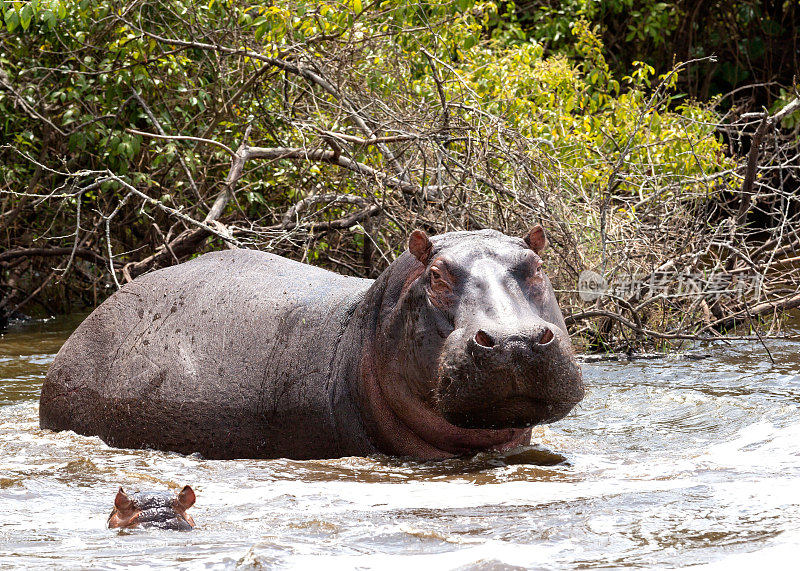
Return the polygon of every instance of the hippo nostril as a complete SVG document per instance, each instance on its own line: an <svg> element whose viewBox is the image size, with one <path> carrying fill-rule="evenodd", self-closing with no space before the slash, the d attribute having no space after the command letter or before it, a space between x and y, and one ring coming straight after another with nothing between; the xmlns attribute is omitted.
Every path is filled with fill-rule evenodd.
<svg viewBox="0 0 800 571"><path fill-rule="evenodd" d="M553 332L548 328L547 327L539 339L538 343L542 345L546 344L553 340L554 336Z"/></svg>
<svg viewBox="0 0 800 571"><path fill-rule="evenodd" d="M489 334L482 330L478 330L474 337L475 342L480 346L490 348L494 346L495 342Z"/></svg>

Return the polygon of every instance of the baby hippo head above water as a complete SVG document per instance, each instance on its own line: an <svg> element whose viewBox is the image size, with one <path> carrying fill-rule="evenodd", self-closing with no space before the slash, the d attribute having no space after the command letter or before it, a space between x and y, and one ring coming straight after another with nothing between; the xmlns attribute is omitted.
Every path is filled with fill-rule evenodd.
<svg viewBox="0 0 800 571"><path fill-rule="evenodd" d="M108 527L128 529L138 527L153 527L163 529L186 531L193 529L195 524L192 518L185 511L195 503L196 497L191 487L187 485L176 495L169 492L139 492L128 494L120 487L115 499L114 508L108 520Z"/></svg>

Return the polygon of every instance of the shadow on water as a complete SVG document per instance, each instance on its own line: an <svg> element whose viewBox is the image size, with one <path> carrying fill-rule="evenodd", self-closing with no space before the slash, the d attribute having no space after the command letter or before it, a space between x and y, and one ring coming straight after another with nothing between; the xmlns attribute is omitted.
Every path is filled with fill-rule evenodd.
<svg viewBox="0 0 800 571"><path fill-rule="evenodd" d="M355 458L296 462L290 472L292 480L300 473L304 481L347 481L368 483L414 481L440 481L457 479L475 483L498 483L512 478L525 479L532 477L547 479L552 476L545 468L562 465L565 469L569 466L565 456L539 445L532 445L518 448L504 453L489 452L437 461L426 461L381 455L375 455L365 459ZM512 467L520 468L513 471L513 477L501 469Z"/></svg>
<svg viewBox="0 0 800 571"><path fill-rule="evenodd" d="M701 348L712 356L696 362L672 357L649 361L586 363L583 368L588 389L585 401L562 422L534 429L533 445L504 454L483 454L431 463L384 456L311 461L271 460L214 461L151 450L118 450L95 438L38 429L38 394L42 379L56 352L82 316L13 327L0 338L0 568L112 568L131 562L156 567L206 567L210 568L307 567L323 559L328 568L490 568L663 567L709 564L727 568L740 563L771 564L800 547L800 358L795 341L768 340L775 366L758 343L740 342ZM104 528L118 485L130 490L178 490L189 482L199 497L191 512L199 527L187 535L150 529L119 533ZM800 333L800 318L789 326Z"/></svg>

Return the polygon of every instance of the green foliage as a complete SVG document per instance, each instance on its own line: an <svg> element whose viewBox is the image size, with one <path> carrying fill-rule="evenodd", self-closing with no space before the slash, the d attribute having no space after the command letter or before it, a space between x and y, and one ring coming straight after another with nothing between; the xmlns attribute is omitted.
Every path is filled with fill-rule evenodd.
<svg viewBox="0 0 800 571"><path fill-rule="evenodd" d="M533 164L531 176L547 180L551 170L570 174L562 181L566 203L578 205L605 195L613 181L620 197L668 191L672 197L696 189L698 179L729 167L713 130L714 112L676 93L679 75L660 73L646 63L635 63L624 75L610 64L597 19L601 2L574 0L538 9L532 19L518 18L511 4L485 0L287 2L248 4L231 0L138 2L134 8L115 0L1 2L0 68L16 91L0 90L0 108L6 140L32 157L48 156L58 168L111 170L173 207L202 219L229 170L230 158L222 149L193 141L146 138L131 131L159 132L149 112L166 133L213 139L236 149L248 125L252 128L250 143L262 146L326 146L318 136L321 131L355 132L339 96L264 62L264 57L280 58L303 68L322 71L388 135L412 126L421 136L441 128L443 95L455 126L445 147L447 152L468 164L472 137L488 148L504 147L503 130L525 138L525 158ZM300 199L327 187L345 193L390 198L388 190L326 164L274 161L249 167L228 210L268 226ZM658 29L673 26L674 11L664 3L617 0L601 8L632 14L631 39L659 45ZM132 252L160 213L149 204L139 204L129 212L128 231L119 231L120 250ZM18 189L35 177L36 165L6 150L0 169L4 188ZM118 188L109 184L81 196L84 211L110 212L119 199ZM480 166L503 184L514 187L514 160L495 153ZM373 146L352 146L352 158L383 172L389 171L386 156ZM163 40L215 42L232 52L219 52ZM33 220L35 235L44 235L54 224L44 215ZM319 240L307 253L312 259L336 242ZM413 182L423 185L430 173L413 165ZM347 212L346 205L332 205L324 211L333 218ZM42 183L55 187L65 182L47 173ZM71 219L57 235L68 245ZM620 208L615 216L635 217L634 208ZM16 98L22 98L35 113L27 112ZM363 236L350 241L363 247ZM187 171L199 188L189 185Z"/></svg>
<svg viewBox="0 0 800 571"><path fill-rule="evenodd" d="M800 2L790 1L764 3L754 0L710 0L703 2L684 0L665 2L657 0L568 0L561 2L519 2L515 14L526 36L543 44L550 53L561 53L573 58L577 54L569 31L580 19L590 22L602 40L615 74L630 74L634 61L646 61L660 73L665 73L677 62L714 55L719 59L715 65L703 65L689 70L681 80L681 87L691 96L705 100L724 94L745 84L776 82L785 87L792 85L797 63L791 49L800 30ZM778 92L763 84L755 92L758 105L772 105Z"/></svg>
<svg viewBox="0 0 800 571"><path fill-rule="evenodd" d="M277 55L300 43L323 52L326 37L355 41L400 30L431 28L429 33L399 34L390 42L366 43L352 62L371 90L383 97L393 97L408 89L421 101L433 103L438 97L424 49L450 65L452 73L444 85L450 99L460 98L466 86L469 102L506 118L525 135L553 142L563 159L583 173L587 184L603 180L608 167L595 159L598 152L614 161L614 149L633 136L637 144L665 143L657 152L666 160L664 168L687 174L713 169L718 145L707 128L684 120L689 117L711 117L697 105L687 104L670 109L664 101L646 113L650 129L636 134L637 120L654 81L653 67L638 64L623 80L624 90L606 62L602 40L589 21L598 14L598 3L582 0L560 3L558 9L538 8L533 17L538 37L571 45L568 56L548 52L540 40L518 41L521 29L514 18L499 18L504 7L495 2L464 0L413 4L389 0L366 6L361 2L280 3L247 7L231 2L192 3L177 0L150 8L152 21L161 21L166 36L180 14L191 11L193 19L212 29L224 27L231 14L264 55ZM78 2L34 0L27 2L0 2L6 31L3 41L3 69L22 84L34 85L37 76L44 78L38 87L58 126L69 133L69 152L79 153L86 167L104 165L123 174L129 171L143 152L150 152L149 168L158 168L179 154L191 163L224 159L224 154L213 149L209 158L173 142L148 141L124 131L127 127L150 129L148 117L131 98L133 88L148 101L160 101L157 118L167 132L193 130L199 135L211 128L228 142L235 139L245 120L282 106L277 92L267 101L241 100L225 123L208 125L221 93L230 88L207 69L204 55L188 49L169 54L157 41L114 21L116 1ZM655 31L669 29L673 9L663 2L616 1L601 8L611 14L632 10L631 36L657 44L664 37ZM29 121L1 95L0 106L6 118L5 129L21 147L40 147L40 137ZM47 71L48 52L55 46L80 54L80 59L48 62L58 67L55 73ZM690 147L703 149L700 161L684 159ZM244 60L244 67L254 70L258 62ZM276 182L287 173L275 170ZM22 93L35 102L31 89Z"/></svg>
<svg viewBox="0 0 800 571"><path fill-rule="evenodd" d="M72 3L67 0L34 0L22 1L0 0L0 25L4 25L9 32L13 32L16 28L21 28L21 30L34 32L40 29L54 30L58 20L62 20L66 17L68 5Z"/></svg>
<svg viewBox="0 0 800 571"><path fill-rule="evenodd" d="M654 68L638 61L631 74L622 78L624 90L606 64L601 41L585 20L578 20L569 32L579 59L571 60L562 55L547 55L542 45L536 42L522 42L506 46L490 40L464 53L458 72L472 97L470 103L504 118L526 136L547 141L555 152L549 156L565 168L580 175L573 180L578 188L591 192L602 192L625 146L635 150L626 158L626 169L634 172L651 171L657 164L658 175L647 188L654 190L692 177L716 172L728 166L721 158L722 146L714 134L715 114L704 106L690 103L675 104L679 94L660 98L648 107L654 83L665 82L662 87L665 94L674 89L679 75L673 74L654 77ZM435 97L435 88L429 74L418 82L426 87L417 91L429 99ZM621 184L621 192L641 191L641 182ZM462 87L453 81L452 88L458 91Z"/></svg>

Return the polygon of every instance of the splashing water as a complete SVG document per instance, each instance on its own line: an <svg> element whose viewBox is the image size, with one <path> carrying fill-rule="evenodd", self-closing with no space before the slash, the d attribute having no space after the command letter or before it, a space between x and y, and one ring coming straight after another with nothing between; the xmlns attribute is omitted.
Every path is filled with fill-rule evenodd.
<svg viewBox="0 0 800 571"><path fill-rule="evenodd" d="M543 569L707 565L711 569L779 563L800 550L800 357L794 342L769 342L776 364L772 366L761 346L745 342L712 349L713 357L699 362L667 357L662 361L584 364L588 392L584 402L560 423L534 429L534 448L506 456L482 454L470 458L424 463L382 456L319 461L261 460L216 461L155 451L112 449L96 438L38 429L38 392L50 361L77 322L68 318L4 333L0 339L0 567L50 568L111 567L304 568L324 558L326 568L486 568L514 566ZM149 490L177 489L189 483L198 494L192 513L198 528L188 533L155 530L113 531L105 528L117 488Z"/></svg>

